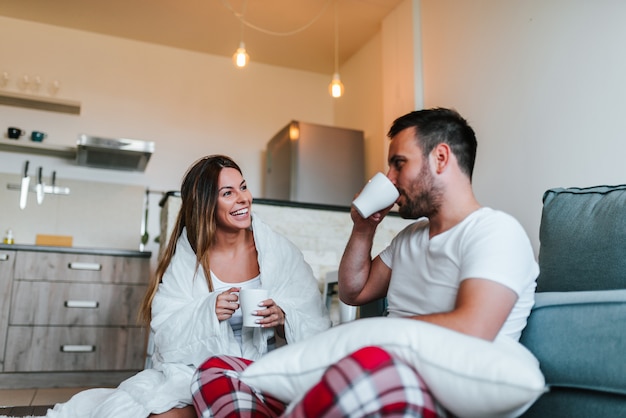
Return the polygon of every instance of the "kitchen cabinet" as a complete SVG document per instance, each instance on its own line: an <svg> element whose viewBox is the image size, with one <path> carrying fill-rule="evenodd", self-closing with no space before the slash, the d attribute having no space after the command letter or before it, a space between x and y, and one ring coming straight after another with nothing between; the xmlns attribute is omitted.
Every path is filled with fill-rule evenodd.
<svg viewBox="0 0 626 418"><path fill-rule="evenodd" d="M55 250L51 247L42 247L48 251L28 250L4 251L0 247L0 254L7 254L8 261L0 261L0 284L2 303L0 310L0 353L4 353L0 387L27 387L35 376L38 387L59 386L59 376L72 375L72 385L89 384L114 385L143 368L145 360L147 329L137 323L137 313L146 289L150 273L150 254L132 251L124 254L104 254L93 251Z"/></svg>
<svg viewBox="0 0 626 418"><path fill-rule="evenodd" d="M4 352L3 348L5 347L8 323L11 291L11 287L13 278L15 257L15 251L4 250L0 250L0 371L4 361Z"/></svg>

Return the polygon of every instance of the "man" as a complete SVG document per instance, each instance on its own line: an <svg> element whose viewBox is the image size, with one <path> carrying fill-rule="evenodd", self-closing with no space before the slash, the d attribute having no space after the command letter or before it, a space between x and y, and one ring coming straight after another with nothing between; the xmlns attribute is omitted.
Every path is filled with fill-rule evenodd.
<svg viewBox="0 0 626 418"><path fill-rule="evenodd" d="M492 341L500 333L518 340L533 304L538 268L527 234L515 219L504 213L479 205L472 188L472 178L477 146L474 131L458 113L453 110L438 108L411 112L395 120L388 134L390 140L388 177L401 193L397 201L400 217L418 220L399 233L388 247L372 260L370 255L376 227L392 207L364 219L352 208L351 215L354 226L340 264L338 286L341 300L350 305L360 305L387 296L389 316L414 318Z"/></svg>
<svg viewBox="0 0 626 418"><path fill-rule="evenodd" d="M397 203L401 217L417 220L398 234L387 248L372 260L371 253L376 228L392 207L364 219L352 208L353 229L339 267L338 287L341 301L353 305L361 305L383 297L387 298L389 316L409 318L424 321L487 340L494 340L500 333L518 341L533 303L538 269L528 237L519 223L509 215L480 205L472 190L472 178L477 146L474 131L456 111L438 108L411 112L395 120L389 131L389 178L400 193ZM417 370L379 347L369 346L361 349L341 359L326 370L321 379L294 407L293 417L361 417L366 416L447 417L448 413L433 396Z"/></svg>

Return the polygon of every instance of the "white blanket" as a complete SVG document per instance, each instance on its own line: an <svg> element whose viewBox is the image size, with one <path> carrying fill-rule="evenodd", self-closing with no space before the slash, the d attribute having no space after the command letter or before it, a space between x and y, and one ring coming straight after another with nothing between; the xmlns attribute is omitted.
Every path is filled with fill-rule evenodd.
<svg viewBox="0 0 626 418"><path fill-rule="evenodd" d="M135 418L146 417L151 413L160 413L192 403L190 385L194 370L211 355L226 354L257 360L266 350L268 329L244 327L241 348L235 339L228 321L218 321L214 311L218 292L209 292L205 277L201 268L196 271L196 257L183 231L177 243L176 252L164 276L152 305L152 331L154 335L155 351L152 357L153 369L145 370L121 383L117 389L95 389L81 392L64 404L57 404L46 416L53 418L87 417L102 418ZM288 343L297 342L329 328L331 323L310 266L305 261L300 251L288 240L276 233L254 215L252 224L263 288L268 289L270 297L285 311L285 336Z"/></svg>

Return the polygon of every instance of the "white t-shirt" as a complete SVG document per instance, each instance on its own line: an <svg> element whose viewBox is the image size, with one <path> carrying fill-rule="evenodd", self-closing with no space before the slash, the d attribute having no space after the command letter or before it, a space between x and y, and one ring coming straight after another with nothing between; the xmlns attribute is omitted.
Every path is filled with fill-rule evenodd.
<svg viewBox="0 0 626 418"><path fill-rule="evenodd" d="M488 279L499 283L513 290L518 296L518 300L500 332L518 341L534 302L534 292L539 271L529 239L518 221L508 214L485 207L472 213L454 227L429 239L429 221L423 218L408 226L395 237L387 248L380 253L380 258L392 271L387 297L389 317L401 317L451 311L454 307L460 282L468 278Z"/></svg>

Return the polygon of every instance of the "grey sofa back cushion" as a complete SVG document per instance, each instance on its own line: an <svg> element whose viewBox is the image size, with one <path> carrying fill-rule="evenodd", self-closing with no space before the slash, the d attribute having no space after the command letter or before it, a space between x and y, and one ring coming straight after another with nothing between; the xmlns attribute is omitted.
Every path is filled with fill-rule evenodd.
<svg viewBox="0 0 626 418"><path fill-rule="evenodd" d="M626 288L626 184L616 186L599 186L584 188L558 188L545 191L543 198L543 207L540 231L540 247L539 256L540 274L537 281L537 292L604 290Z"/></svg>

